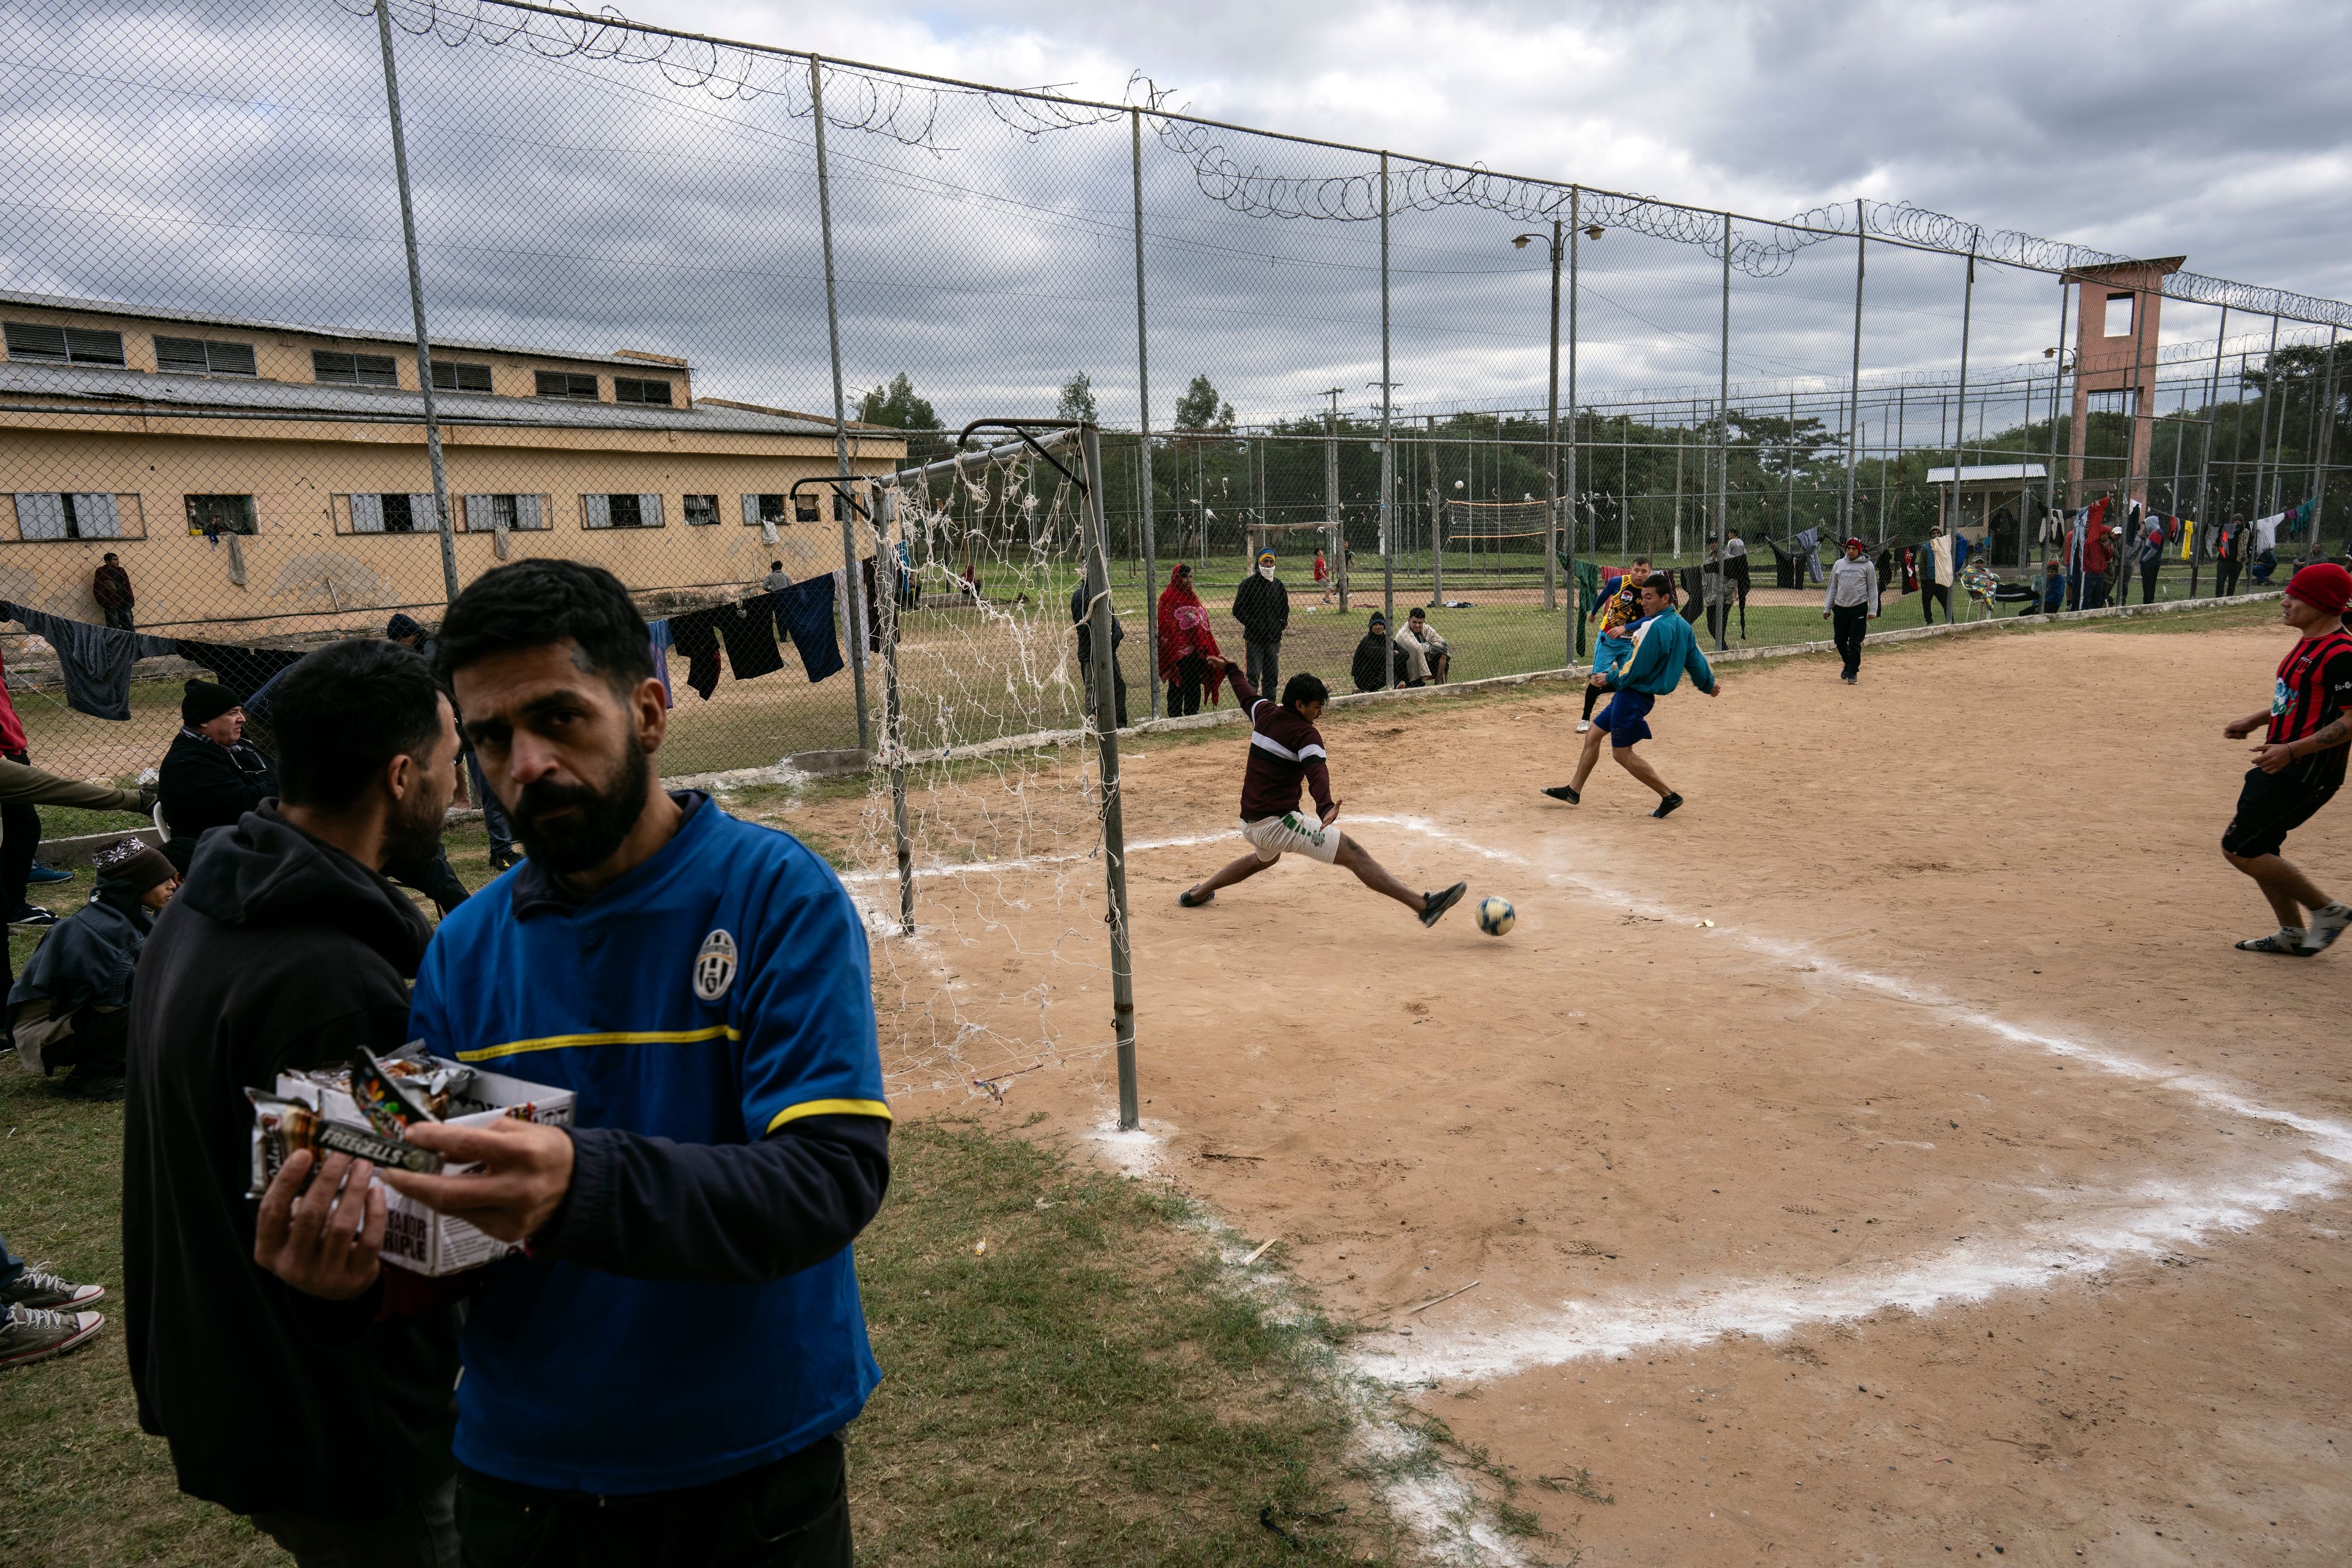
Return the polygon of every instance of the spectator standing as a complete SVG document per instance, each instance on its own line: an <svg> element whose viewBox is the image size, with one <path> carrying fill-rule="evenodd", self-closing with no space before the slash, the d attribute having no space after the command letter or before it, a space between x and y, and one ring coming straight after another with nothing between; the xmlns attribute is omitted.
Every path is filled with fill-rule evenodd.
<svg viewBox="0 0 2352 1568"><path fill-rule="evenodd" d="M110 1101L123 1099L131 981L152 921L179 887L179 871L163 854L134 837L107 847L95 858L96 887L88 903L50 930L6 995L7 1020L21 1063L44 1074L59 1065L69 1068L63 1091L79 1098Z"/></svg>
<svg viewBox="0 0 2352 1568"><path fill-rule="evenodd" d="M1190 563L1177 563L1157 605L1159 676L1167 685L1166 713L1172 718L1199 712L1205 685L1210 707L1216 707L1223 680L1222 654L1194 588Z"/></svg>
<svg viewBox="0 0 2352 1568"><path fill-rule="evenodd" d="M193 678L185 682L182 705L183 723L159 768L159 799L171 837L164 851L184 877L202 835L212 828L229 826L278 792L269 760L243 739L245 718L239 700L229 688Z"/></svg>
<svg viewBox="0 0 2352 1568"><path fill-rule="evenodd" d="M654 1563L849 1567L851 1545L841 1433L877 1384L849 1244L878 1208L888 1177L887 1131L866 934L857 910L826 863L786 834L732 817L705 795L665 792L652 768L668 717L637 610L612 574L568 561L539 559L484 573L444 620L441 662L491 781L511 803L530 857L516 875L451 916L427 954L415 990L414 1031L438 1053L574 1091L575 1126L412 1127L411 1141L484 1167L479 1176L385 1176L409 1196L531 1249L488 1272L467 1314L455 1452L461 1468L460 1531L470 1568Z"/></svg>
<svg viewBox="0 0 2352 1568"><path fill-rule="evenodd" d="M2221 531L2216 552L2214 593L2218 598L2235 595L2243 567L2243 555L2250 531L2242 515L2234 516Z"/></svg>
<svg viewBox="0 0 2352 1568"><path fill-rule="evenodd" d="M1856 684L1868 621L1879 616L1881 587L1874 564L1865 557L1864 542L1858 537L1848 538L1842 557L1832 564L1825 586L1823 617L1833 620L1833 640L1843 661L1841 679L1848 685Z"/></svg>
<svg viewBox="0 0 2352 1568"><path fill-rule="evenodd" d="M1947 544L1943 561L1939 561L1936 544L1945 537L1941 523L1930 525L1927 541L1916 552L1916 566L1923 618L1927 624L1934 624L1934 606L1941 603L1948 624L1952 618L1949 575L1946 563L1949 561L1949 548Z"/></svg>
<svg viewBox="0 0 2352 1568"><path fill-rule="evenodd" d="M104 1327L104 1315L84 1308L105 1294L103 1286L70 1282L13 1254L4 1237L0 1237L0 1368L28 1363L72 1350L94 1337Z"/></svg>
<svg viewBox="0 0 2352 1568"><path fill-rule="evenodd" d="M2106 605L2110 573L2114 561L2113 537L2121 531L2105 525L2103 515L2086 524L2084 537L2082 564L2083 575L2079 602L2081 608L2086 610L2102 608Z"/></svg>
<svg viewBox="0 0 2352 1568"><path fill-rule="evenodd" d="M1290 614L1287 587L1278 577L1276 553L1269 549L1257 554L1254 572L1238 586L1231 612L1244 634L1246 678L1255 689L1265 691L1279 690L1279 648Z"/></svg>
<svg viewBox="0 0 2352 1568"><path fill-rule="evenodd" d="M1727 585L1736 594L1740 637L1745 640L1747 637L1745 612L1751 583L1751 572L1748 548L1737 529L1731 531L1724 551Z"/></svg>
<svg viewBox="0 0 2352 1568"><path fill-rule="evenodd" d="M1082 580L1073 590L1069 610L1076 632L1081 684L1087 710L1091 714L1095 710L1095 689L1091 674L1092 637L1090 620L1092 603ZM1127 686L1116 654L1124 638L1123 626L1114 612L1111 617L1116 728L1128 728Z"/></svg>
<svg viewBox="0 0 2352 1568"><path fill-rule="evenodd" d="M388 1280L350 1268L356 1239L380 1244L385 1212L366 1164L330 1155L297 1204L313 1156L293 1153L257 1209L247 1195L251 1115L246 1088L272 1086L278 1072L344 1066L356 1047L389 1052L409 1039L409 987L431 932L382 867L431 853L454 787L457 742L451 710L419 655L381 640L356 640L320 648L285 673L273 701L284 795L215 832L146 942L132 998L123 1158L124 1336L143 1430L167 1438L181 1490L250 1518L305 1565L355 1563L455 1568L451 1431L458 1318L453 1308L404 1313ZM310 1293L290 1289L279 1274L301 1275Z"/></svg>
<svg viewBox="0 0 2352 1568"><path fill-rule="evenodd" d="M131 583L115 552L108 552L102 557L102 563L93 572L92 595L103 613L105 626L125 631L135 630L132 612L136 602Z"/></svg>
<svg viewBox="0 0 2352 1568"><path fill-rule="evenodd" d="M785 571L780 559L771 562L771 571L761 579L761 586L763 591L771 593L782 592L793 586L793 580Z"/></svg>
<svg viewBox="0 0 2352 1568"><path fill-rule="evenodd" d="M1322 549L1318 547L1314 554L1313 581L1324 603L1330 599L1329 574L1327 560Z"/></svg>
<svg viewBox="0 0 2352 1568"><path fill-rule="evenodd" d="M2143 604L2151 604L2155 601L2157 583L2163 563L2166 546L2166 535L2162 523L2150 516L2143 524L2137 550Z"/></svg>

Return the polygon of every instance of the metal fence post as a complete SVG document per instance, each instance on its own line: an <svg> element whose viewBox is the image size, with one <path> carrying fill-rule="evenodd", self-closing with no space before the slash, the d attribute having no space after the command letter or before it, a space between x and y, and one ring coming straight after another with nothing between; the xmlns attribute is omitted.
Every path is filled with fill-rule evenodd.
<svg viewBox="0 0 2352 1568"><path fill-rule="evenodd" d="M428 458L437 517L437 527L446 602L454 602L459 592L447 483L434 388L409 174L386 0L376 0L375 12L392 138L417 361L417 373L425 421Z"/></svg>
<svg viewBox="0 0 2352 1568"><path fill-rule="evenodd" d="M1730 331L1730 282L1733 220L1727 210L1723 218L1722 244L1723 247L1718 405L1718 453L1716 515L1713 527L1706 531L1706 538L1717 542L1717 610L1716 637L1717 652L1727 648L1727 616L1722 615L1722 595L1726 568L1719 550L1728 532L1728 475L1730 450L1728 404L1728 356ZM1700 581L1704 613L1705 574L1705 548L1703 544Z"/></svg>
<svg viewBox="0 0 2352 1568"><path fill-rule="evenodd" d="M1103 473L1098 428L1089 422L1081 427L1080 438L1087 476L1086 521L1090 534L1084 561L1090 601L1090 644L1097 654L1091 661L1095 692L1092 719L1098 747L1119 1102L1119 1128L1132 1131L1139 1125L1131 945L1124 860L1125 853L1117 724L1115 653L1102 492Z"/></svg>
<svg viewBox="0 0 2352 1568"><path fill-rule="evenodd" d="M1380 486L1380 540L1382 554L1384 616L1383 689L1394 688L1394 545L1390 536L1392 526L1391 411L1393 388L1391 368L1389 202L1390 198L1389 155L1384 150L1380 156L1381 287L1381 416Z"/></svg>
<svg viewBox="0 0 2352 1568"><path fill-rule="evenodd" d="M1965 512L1963 493L1966 438L1966 404L1972 324L1973 286L1977 247L1981 230L1974 231L1966 264L1964 289L1963 327L1953 437L1952 522L1946 534L1956 541ZM1966 592L1956 580L1942 585L1948 595L1946 605L1948 624L1958 607L1966 604ZM1957 580L1959 550L1956 542L1951 547L1955 563L1951 575Z"/></svg>
<svg viewBox="0 0 2352 1568"><path fill-rule="evenodd" d="M2218 388L2226 335L2229 308L2225 303L2221 309L2203 420L2204 433L2199 476L2198 510L2200 515L2192 527L2190 597L2195 598L2199 588L2204 541L2209 529L2214 526L2210 477L2210 465L2214 429L2217 420Z"/></svg>
<svg viewBox="0 0 2352 1568"><path fill-rule="evenodd" d="M2327 468L2332 445L2332 434L2336 420L2335 374L2336 353L2337 328L2331 323L2325 373L2325 386L2315 460L2313 520L2310 545L2316 555L2324 527Z"/></svg>
<svg viewBox="0 0 2352 1568"><path fill-rule="evenodd" d="M1564 525L1568 557L1570 635L1567 640L1567 664L1571 667L1585 652L1585 627L1580 593L1576 574L1578 510L1580 501L1579 455L1578 350L1578 271L1580 235L1580 188L1572 185L1570 192L1568 381L1569 420L1567 506Z"/></svg>
<svg viewBox="0 0 2352 1568"><path fill-rule="evenodd" d="M1857 245L1853 322L1850 379L1848 423L1848 457L1843 511L1843 533L1846 537L1860 537L1853 516L1856 477L1859 459L1859 365L1862 340L1866 250L1866 209L1864 200L1856 199Z"/></svg>
<svg viewBox="0 0 2352 1568"><path fill-rule="evenodd" d="M831 369L835 420L835 437L838 471L845 476L853 472L846 432L845 396L837 310L837 287L830 210L829 178L820 56L811 55L809 66ZM862 601L853 515L835 490L833 502L841 522L845 561L845 623L848 629L859 750L871 752L872 742L866 684Z"/></svg>
<svg viewBox="0 0 2352 1568"><path fill-rule="evenodd" d="M1549 487L1544 568L1545 608L1548 612L1557 608L1557 554L1559 546L1560 478L1559 468L1559 443L1560 279L1563 240L1561 221L1555 216L1550 227L1550 290L1547 471ZM1570 591L1572 601L1575 591L1571 581Z"/></svg>
<svg viewBox="0 0 2352 1568"><path fill-rule="evenodd" d="M1160 716L1160 701L1158 658L1156 598L1158 591L1154 507L1153 458L1149 411L1148 347L1140 155L1140 110L1130 109L1131 174L1138 348L1139 452L1143 469L1140 523L1144 581L1144 603L1149 681L1148 713L1153 720Z"/></svg>
<svg viewBox="0 0 2352 1568"><path fill-rule="evenodd" d="M898 656L900 585L895 552L890 557L889 593L878 594L884 679L884 724L882 750L887 762L892 798L893 830L899 892L900 926L904 934L914 935L915 928L911 838L908 825L903 709L900 701ZM878 579L890 525L899 522L900 491L894 488L879 493L876 506L877 571Z"/></svg>
<svg viewBox="0 0 2352 1568"><path fill-rule="evenodd" d="M2263 492L2269 468L2268 461L2271 436L2269 415L2278 400L2274 367L2280 322L2274 312L2269 347L2265 358L2265 377L2258 431L2257 466L2253 489L2252 521L2268 514Z"/></svg>

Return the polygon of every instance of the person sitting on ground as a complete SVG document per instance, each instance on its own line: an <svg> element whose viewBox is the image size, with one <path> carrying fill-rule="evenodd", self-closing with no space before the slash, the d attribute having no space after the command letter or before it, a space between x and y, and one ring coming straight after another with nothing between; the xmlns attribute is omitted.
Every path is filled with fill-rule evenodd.
<svg viewBox="0 0 2352 1568"><path fill-rule="evenodd" d="M2045 560L2042 578L2039 587L2038 603L2030 603L2019 612L2021 616L2032 614L2055 615L2063 610L2068 584L2061 564L2055 558Z"/></svg>
<svg viewBox="0 0 2352 1568"><path fill-rule="evenodd" d="M88 903L51 929L6 995L8 1023L21 1062L29 1069L46 1074L60 1065L70 1068L62 1088L67 1094L97 1101L123 1099L131 990L134 970L155 916L180 886L178 869L159 851L134 836L110 847L95 857L96 887Z"/></svg>
<svg viewBox="0 0 2352 1568"><path fill-rule="evenodd" d="M1448 641L1427 623L1424 607L1415 606L1409 611L1407 626L1396 635L1396 644L1407 654L1408 684L1414 686L1444 682L1450 670L1450 654Z"/></svg>
<svg viewBox="0 0 2352 1568"><path fill-rule="evenodd" d="M163 851L184 876L202 835L212 828L231 826L278 791L269 760L244 739L245 715L238 697L226 687L193 678L185 682L182 705L183 725L160 765L158 787L160 803L170 837Z"/></svg>
<svg viewBox="0 0 2352 1568"><path fill-rule="evenodd" d="M1366 633L1354 652L1351 666L1351 677L1358 692L1376 691L1405 683L1409 670L1408 655L1401 641L1391 644L1385 615L1376 611L1370 616ZM1391 645L1389 658L1390 679L1382 680L1383 645Z"/></svg>

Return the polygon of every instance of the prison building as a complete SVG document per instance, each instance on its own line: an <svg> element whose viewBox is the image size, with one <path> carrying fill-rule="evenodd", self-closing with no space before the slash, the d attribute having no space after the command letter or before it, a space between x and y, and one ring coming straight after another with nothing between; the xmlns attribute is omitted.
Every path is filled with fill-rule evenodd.
<svg viewBox="0 0 2352 1568"><path fill-rule="evenodd" d="M105 552L116 552L133 582L141 628L244 624L253 634L363 626L394 606L434 611L446 593L414 338L397 333L280 324L17 292L0 295L0 599L98 621L90 580ZM841 567L844 543L829 494L794 481L838 471L832 420L698 394L686 359L633 350L590 355L455 341L435 342L430 354L460 585L505 559L550 554L601 563L654 600L708 595L758 581L779 558L796 578ZM851 423L852 471L885 473L906 455L898 429Z"/></svg>

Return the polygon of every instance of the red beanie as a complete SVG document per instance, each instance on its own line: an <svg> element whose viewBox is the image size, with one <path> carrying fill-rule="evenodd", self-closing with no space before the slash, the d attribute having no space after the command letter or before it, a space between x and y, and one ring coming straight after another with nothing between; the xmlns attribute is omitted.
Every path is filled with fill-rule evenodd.
<svg viewBox="0 0 2352 1568"><path fill-rule="evenodd" d="M2306 565L2295 573L2285 590L2286 594L2328 614L2342 615L2352 603L2352 573L2338 563L2324 562Z"/></svg>

